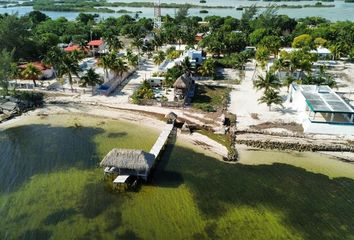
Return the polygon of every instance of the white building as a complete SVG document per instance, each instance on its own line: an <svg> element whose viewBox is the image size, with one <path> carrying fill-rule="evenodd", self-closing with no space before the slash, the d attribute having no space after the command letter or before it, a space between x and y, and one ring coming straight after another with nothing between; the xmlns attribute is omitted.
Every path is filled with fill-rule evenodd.
<svg viewBox="0 0 354 240"><path fill-rule="evenodd" d="M288 100L292 108L298 112L305 132L307 133L324 134L347 135L354 135L354 108L344 100L328 86L306 85L302 85L292 84L291 86Z"/></svg>

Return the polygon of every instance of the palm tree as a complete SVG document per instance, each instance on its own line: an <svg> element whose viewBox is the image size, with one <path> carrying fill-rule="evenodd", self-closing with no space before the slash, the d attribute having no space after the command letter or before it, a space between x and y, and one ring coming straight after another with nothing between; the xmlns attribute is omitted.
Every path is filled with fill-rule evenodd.
<svg viewBox="0 0 354 240"><path fill-rule="evenodd" d="M203 62L203 63L198 69L198 73L203 76L210 76L215 77L216 73L216 61L213 59L207 59L207 60Z"/></svg>
<svg viewBox="0 0 354 240"><path fill-rule="evenodd" d="M42 73L41 72L38 68L31 63L28 63L26 67L21 73L22 76L26 79L32 80L34 84L35 88L37 86L36 81Z"/></svg>
<svg viewBox="0 0 354 240"><path fill-rule="evenodd" d="M129 70L129 68L126 63L123 59L124 58L116 58L116 59L112 64L110 67L111 69L116 75L121 77L123 74Z"/></svg>
<svg viewBox="0 0 354 240"><path fill-rule="evenodd" d="M43 61L46 64L52 65L54 72L54 73L56 77L58 72L59 66L60 64L65 53L65 52L60 49L57 47L52 47L47 53Z"/></svg>
<svg viewBox="0 0 354 240"><path fill-rule="evenodd" d="M97 73L91 68L90 68L85 75L81 77L82 84L81 85L82 87L91 86L92 88L92 95L94 95L94 87L98 84L102 84L103 82L103 81Z"/></svg>
<svg viewBox="0 0 354 240"><path fill-rule="evenodd" d="M269 58L270 54L269 50L267 48L263 47L259 47L256 52L256 59L257 61L260 65L263 70L265 68Z"/></svg>
<svg viewBox="0 0 354 240"><path fill-rule="evenodd" d="M275 60L271 70L274 72L279 71L288 71L289 69L289 61L288 61L284 58L281 57L281 58Z"/></svg>
<svg viewBox="0 0 354 240"><path fill-rule="evenodd" d="M119 36L111 36L106 39L106 41L109 47L110 51L117 51L123 48L123 44L118 37Z"/></svg>
<svg viewBox="0 0 354 240"><path fill-rule="evenodd" d="M163 45L163 39L161 35L162 34L155 34L154 38L152 42L153 45L156 50L157 52L159 48L159 47Z"/></svg>
<svg viewBox="0 0 354 240"><path fill-rule="evenodd" d="M84 39L80 39L78 43L79 49L82 51L86 51L87 49L87 41Z"/></svg>
<svg viewBox="0 0 354 240"><path fill-rule="evenodd" d="M192 70L192 65L189 59L189 57L185 57L185 59L181 62L181 66L183 70L183 72L190 74L191 74Z"/></svg>
<svg viewBox="0 0 354 240"><path fill-rule="evenodd" d="M62 76L67 74L69 79L69 84L70 82L72 93L73 91L73 84L72 75L79 77L78 73L80 72L80 68L78 62L78 58L77 60L76 55L69 53L65 53L60 60L59 65L58 76L62 77Z"/></svg>
<svg viewBox="0 0 354 240"><path fill-rule="evenodd" d="M134 67L138 66L139 62L139 56L135 54L130 54L132 55L127 55L127 58L126 56L129 65L133 67Z"/></svg>
<svg viewBox="0 0 354 240"><path fill-rule="evenodd" d="M269 111L271 111L271 105L273 104L278 105L282 105L283 101L282 97L279 94L279 92L271 88L269 88L269 89L265 91L261 98L258 99L258 102L261 103L265 103L269 107Z"/></svg>
<svg viewBox="0 0 354 240"><path fill-rule="evenodd" d="M104 70L104 79L107 80L108 78L108 69L109 69L111 65L112 67L113 61L111 60L114 60L111 55L112 54L107 54L109 55L105 55L100 58L98 62L98 66L102 67Z"/></svg>
<svg viewBox="0 0 354 240"><path fill-rule="evenodd" d="M132 46L137 48L139 54L140 54L140 50L141 50L144 44L143 40L140 38L134 38L133 43L132 41Z"/></svg>
<svg viewBox="0 0 354 240"><path fill-rule="evenodd" d="M281 87L281 83L276 75L270 72L266 72L266 76L265 77L261 76L258 76L258 79L254 81L254 86L257 90L264 89L264 91L268 91L269 89L273 88L277 89Z"/></svg>
<svg viewBox="0 0 354 240"><path fill-rule="evenodd" d="M153 56L153 60L155 64L155 65L159 65L165 60L166 56L166 54L162 51L158 51L156 55Z"/></svg>

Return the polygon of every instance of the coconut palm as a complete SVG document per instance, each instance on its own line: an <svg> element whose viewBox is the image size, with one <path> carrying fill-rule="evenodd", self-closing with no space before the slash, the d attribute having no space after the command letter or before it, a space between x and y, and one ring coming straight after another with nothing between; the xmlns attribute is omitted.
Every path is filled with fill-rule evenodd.
<svg viewBox="0 0 354 240"><path fill-rule="evenodd" d="M166 56L166 54L162 51L158 51L157 54L156 53L153 57L153 60L155 64L155 65L159 65L165 60Z"/></svg>
<svg viewBox="0 0 354 240"><path fill-rule="evenodd" d="M0 53L0 86L6 95L8 94L9 80L12 78L16 77L18 70L17 64L13 62L13 57L14 49L12 52L8 52L5 48Z"/></svg>
<svg viewBox="0 0 354 240"><path fill-rule="evenodd" d="M115 59L115 60L110 67L110 68L116 75L121 77L123 74L129 70L129 68L123 58L119 58L119 57Z"/></svg>
<svg viewBox="0 0 354 240"><path fill-rule="evenodd" d="M127 60L129 65L133 67L134 67L138 66L139 62L139 56L135 54L128 54L128 52L126 58Z"/></svg>
<svg viewBox="0 0 354 240"><path fill-rule="evenodd" d="M261 103L265 103L269 107L269 111L271 111L271 105L273 104L278 105L282 105L283 101L282 97L279 94L279 92L271 88L269 88L269 89L265 91L261 98L258 99L258 102Z"/></svg>
<svg viewBox="0 0 354 240"><path fill-rule="evenodd" d="M103 81L97 73L91 68L90 68L85 75L81 77L81 82L82 80L81 86L85 87L87 86L91 86L92 88L92 95L94 95L94 87L98 84L102 84L103 82Z"/></svg>
<svg viewBox="0 0 354 240"><path fill-rule="evenodd" d="M87 49L87 41L84 39L80 39L78 43L79 49L82 51L86 51Z"/></svg>
<svg viewBox="0 0 354 240"><path fill-rule="evenodd" d="M26 67L21 73L22 77L26 79L34 81L33 82L35 87L37 86L36 81L42 73L41 72L37 67L30 63L26 65Z"/></svg>
<svg viewBox="0 0 354 240"><path fill-rule="evenodd" d="M51 65L53 68L55 76L57 76L57 71L58 73L59 66L62 61L63 55L64 57L65 52L60 49L57 47L52 47L47 53L44 59L43 60L44 63L47 64Z"/></svg>
<svg viewBox="0 0 354 240"><path fill-rule="evenodd" d="M207 59L207 60L203 62L203 63L198 69L198 73L203 76L210 76L215 77L216 73L216 61L213 59Z"/></svg>
<svg viewBox="0 0 354 240"><path fill-rule="evenodd" d="M99 59L98 64L98 66L102 67L104 70L104 79L107 80L108 78L108 73L110 66L112 66L114 59L113 59L111 54L108 54L103 56Z"/></svg>
<svg viewBox="0 0 354 240"><path fill-rule="evenodd" d="M110 52L111 51L117 51L123 48L123 44L118 37L119 36L111 36L106 39L107 44L108 44Z"/></svg>
<svg viewBox="0 0 354 240"><path fill-rule="evenodd" d="M61 77L64 75L68 75L68 77L72 92L73 92L73 75L77 76L79 78L78 72L79 73L80 72L80 68L78 62L78 60L74 54L70 53L65 53L60 60L58 68L59 68L58 72L58 76Z"/></svg>
<svg viewBox="0 0 354 240"><path fill-rule="evenodd" d="M159 48L159 47L163 45L163 39L161 35L162 34L155 34L154 38L152 42L153 45L156 50L157 52Z"/></svg>
<svg viewBox="0 0 354 240"><path fill-rule="evenodd" d="M181 66L183 70L183 72L190 74L191 74L192 70L192 65L189 59L189 57L185 57L185 59L181 62Z"/></svg>
<svg viewBox="0 0 354 240"><path fill-rule="evenodd" d="M281 87L281 83L278 78L274 73L268 72L267 71L265 77L261 76L258 76L258 79L253 82L254 86L257 90L264 89L264 91L267 91L272 88L277 89Z"/></svg>
<svg viewBox="0 0 354 240"><path fill-rule="evenodd" d="M289 71L289 61L288 61L284 58L281 57L281 58L275 60L273 64L271 69L273 72L280 71Z"/></svg>
<svg viewBox="0 0 354 240"><path fill-rule="evenodd" d="M134 38L134 39L131 45L132 45L132 46L137 48L139 54L140 54L140 50L141 50L144 44L143 39L139 38Z"/></svg>

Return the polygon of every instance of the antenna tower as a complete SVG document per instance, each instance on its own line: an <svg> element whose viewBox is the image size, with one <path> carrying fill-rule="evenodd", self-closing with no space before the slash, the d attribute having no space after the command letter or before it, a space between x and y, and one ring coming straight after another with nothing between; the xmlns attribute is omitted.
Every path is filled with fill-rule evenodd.
<svg viewBox="0 0 354 240"><path fill-rule="evenodd" d="M161 13L160 0L155 0L154 5L154 29L160 29L162 24L161 19Z"/></svg>

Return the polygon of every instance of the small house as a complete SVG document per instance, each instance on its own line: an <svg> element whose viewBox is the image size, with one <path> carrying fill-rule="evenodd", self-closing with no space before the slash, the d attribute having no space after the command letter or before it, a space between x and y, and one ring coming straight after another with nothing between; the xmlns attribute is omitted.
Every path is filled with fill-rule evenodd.
<svg viewBox="0 0 354 240"><path fill-rule="evenodd" d="M88 46L93 54L95 55L96 54L103 54L107 52L107 47L105 43L102 39L98 39L100 40L91 40L88 44Z"/></svg>
<svg viewBox="0 0 354 240"><path fill-rule="evenodd" d="M191 49L186 52L186 57L187 55L190 59L191 63L194 63L198 65L202 64L202 62L203 62L205 58L204 59L202 51L198 50Z"/></svg>
<svg viewBox="0 0 354 240"><path fill-rule="evenodd" d="M197 33L195 36L195 41L198 42L202 41L205 35L205 33Z"/></svg>
<svg viewBox="0 0 354 240"><path fill-rule="evenodd" d="M147 180L150 171L153 166L155 161L155 157L153 154L140 150L126 149L122 149L114 148L109 152L101 162L100 166L112 169L111 171L118 173L118 175L131 176L135 176L142 179Z"/></svg>
<svg viewBox="0 0 354 240"><path fill-rule="evenodd" d="M175 99L178 100L182 100L186 99L187 96L188 98L189 93L192 89L194 86L194 81L188 74L184 74L178 78L175 82L173 86L174 87L174 91Z"/></svg>
<svg viewBox="0 0 354 240"><path fill-rule="evenodd" d="M292 108L297 111L303 126L305 132L309 133L324 134L350 135L354 135L354 111L353 106L342 98L328 86L324 85L319 86L315 85L300 85L293 83L290 89L288 100Z"/></svg>
<svg viewBox="0 0 354 240"><path fill-rule="evenodd" d="M28 63L22 64L18 66L21 71L25 69L29 65L27 64L31 64L40 71L41 71L41 76L40 74L39 79L43 80L52 78L54 74L54 70L53 68L46 65L41 62L30 62L32 63Z"/></svg>
<svg viewBox="0 0 354 240"><path fill-rule="evenodd" d="M324 47L321 46L314 50L311 50L310 53L313 53L317 55L318 59L324 60L325 59L330 59L332 54L330 50Z"/></svg>

